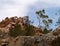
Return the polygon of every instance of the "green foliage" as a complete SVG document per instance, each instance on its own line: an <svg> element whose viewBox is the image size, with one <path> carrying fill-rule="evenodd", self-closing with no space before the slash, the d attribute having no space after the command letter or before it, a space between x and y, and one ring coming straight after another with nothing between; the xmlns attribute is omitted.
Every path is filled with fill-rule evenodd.
<svg viewBox="0 0 60 46"><path fill-rule="evenodd" d="M34 31L33 26L29 25L26 25L25 31L25 35L28 36L33 36L35 32Z"/></svg>
<svg viewBox="0 0 60 46"><path fill-rule="evenodd" d="M47 14L46 16L45 14L45 10L43 9L44 10L40 10L35 13L38 14L39 17L42 18L48 18Z"/></svg>
<svg viewBox="0 0 60 46"><path fill-rule="evenodd" d="M45 14L45 10L44 9L36 12L38 20L39 20L39 26L41 26L47 29L48 29L51 23L52 23L52 19L49 19L49 16ZM48 32L50 31L44 30L44 32ZM41 25L42 22L44 26Z"/></svg>
<svg viewBox="0 0 60 46"><path fill-rule="evenodd" d="M51 30L47 30L46 27L42 33L45 34L49 33L50 31Z"/></svg>
<svg viewBox="0 0 60 46"><path fill-rule="evenodd" d="M34 31L33 26L29 25L25 25L25 30L21 30L21 28L19 24L15 24L15 27L14 25L15 28L11 28L9 32L9 35L12 37L23 36L33 36L35 32Z"/></svg>
<svg viewBox="0 0 60 46"><path fill-rule="evenodd" d="M48 23L52 23L52 19L48 19Z"/></svg>
<svg viewBox="0 0 60 46"><path fill-rule="evenodd" d="M12 37L16 37L22 34L20 33L22 32L21 28L19 24L15 24L15 28L13 29L12 27L9 31L9 35Z"/></svg>
<svg viewBox="0 0 60 46"><path fill-rule="evenodd" d="M42 20L42 22L43 22L45 26L49 26L48 23L48 21L46 20Z"/></svg>
<svg viewBox="0 0 60 46"><path fill-rule="evenodd" d="M30 25L33 23L30 19L29 21L29 17L27 16L26 15L24 19L25 23L25 31L24 29L21 33L23 34L20 35L25 36L30 36L34 35L35 32L34 31L33 26Z"/></svg>

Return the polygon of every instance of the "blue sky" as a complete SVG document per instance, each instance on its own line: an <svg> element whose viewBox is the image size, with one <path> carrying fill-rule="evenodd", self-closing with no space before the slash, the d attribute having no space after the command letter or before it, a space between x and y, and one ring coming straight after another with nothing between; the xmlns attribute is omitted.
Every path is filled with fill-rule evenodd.
<svg viewBox="0 0 60 46"><path fill-rule="evenodd" d="M51 28L54 28L55 29L57 27L55 26L56 22L57 22L58 18L60 15L59 15L59 11L60 11L60 3L58 1L60 0L57 1L57 0L54 0L52 1L52 0L49 0L49 1L39 1L35 3L35 5L31 5L31 6L29 6L29 8L30 10L28 11L28 14L30 16L30 19L33 21L34 21L34 25L37 26L39 23L38 23L38 20L36 16L36 13L35 12L42 9L45 9L46 13L53 21L52 25L51 25ZM57 16L56 13L58 13ZM49 1L51 1L49 2ZM58 2L58 3L57 3Z"/></svg>
<svg viewBox="0 0 60 46"><path fill-rule="evenodd" d="M53 21L53 25L54 25L57 20L57 19L59 16L60 15L56 15L54 14L60 10L60 0L0 0L0 20L4 19L6 17L18 16L22 17L28 15L33 22L34 20L34 25L37 26L38 24L38 20L37 20L35 12L39 10L44 9L46 10L46 14L48 14L51 19L52 17ZM52 27L56 28L54 26L51 27L54 28Z"/></svg>
<svg viewBox="0 0 60 46"><path fill-rule="evenodd" d="M56 26L55 25L60 15L59 14L60 7L54 7L50 8L46 8L48 9L44 8L46 12L46 13L49 17L49 18L53 20L53 22L51 26L51 28L54 28L55 30ZM28 13L28 14L30 18L30 20L34 21L34 25L36 26L40 23L38 23L37 14L35 12L39 10L42 10L40 9L36 9L36 7L34 7L30 9ZM57 12L57 16L56 14Z"/></svg>

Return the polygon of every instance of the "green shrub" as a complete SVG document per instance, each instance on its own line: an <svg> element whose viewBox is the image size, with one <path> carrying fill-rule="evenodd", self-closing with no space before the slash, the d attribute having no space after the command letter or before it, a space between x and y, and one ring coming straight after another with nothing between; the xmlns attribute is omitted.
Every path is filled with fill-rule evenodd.
<svg viewBox="0 0 60 46"><path fill-rule="evenodd" d="M25 35L28 36L33 36L34 34L35 33L32 25L26 25L25 31Z"/></svg>
<svg viewBox="0 0 60 46"><path fill-rule="evenodd" d="M15 24L15 28L13 29L12 27L9 31L9 35L12 37L16 37L22 34L20 33L22 32L21 28L19 24Z"/></svg>

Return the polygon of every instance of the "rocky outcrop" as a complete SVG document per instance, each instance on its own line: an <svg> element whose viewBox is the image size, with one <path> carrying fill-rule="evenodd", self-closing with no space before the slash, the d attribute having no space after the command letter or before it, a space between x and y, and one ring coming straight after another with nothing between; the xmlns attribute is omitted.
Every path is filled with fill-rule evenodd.
<svg viewBox="0 0 60 46"><path fill-rule="evenodd" d="M51 32L47 34L43 34L42 36L18 36L15 38L8 38L8 42L7 41L5 38L6 41L4 42L7 43L9 43L5 45L12 46L60 46L60 40L59 42L60 38L60 35L53 35L54 32ZM1 44L3 43L2 41Z"/></svg>
<svg viewBox="0 0 60 46"><path fill-rule="evenodd" d="M4 46L7 45L7 46L60 46L60 27L57 28L57 29L47 34L42 34L42 30L40 28L37 28L37 27L33 26L34 29L35 31L35 35L34 36L18 36L15 38L9 37L7 33L6 34L4 34L4 37L1 39L0 44L1 46ZM11 26L13 27L15 23L19 23L21 26L22 27L22 30L24 28L25 20L26 17L24 17L24 19L20 17L20 18L17 18L17 17L7 18L1 22L0 22L0 30L2 30L2 32L9 32L9 29ZM28 17L27 17L28 18ZM13 26L12 25L13 25Z"/></svg>
<svg viewBox="0 0 60 46"><path fill-rule="evenodd" d="M10 28L14 28L14 27L16 23L20 25L22 30L24 30L26 26L24 25L28 24L26 25L30 25L30 21L28 16L22 17L18 17L14 16L16 17L12 17L10 18L6 17L5 19L0 22L0 30L3 32L8 33ZM40 35L41 32L42 34L42 29L34 26L32 25L31 25L33 28L35 32L35 34ZM37 32L37 30L38 30L38 31Z"/></svg>
<svg viewBox="0 0 60 46"><path fill-rule="evenodd" d="M16 37L18 38L14 39L13 38L9 41L8 46L48 46L47 42L45 41L43 37L45 36L40 37L38 36L19 36L21 37ZM3 43L2 41L1 45ZM6 43L6 42L5 41L5 43Z"/></svg>
<svg viewBox="0 0 60 46"><path fill-rule="evenodd" d="M7 41L9 42L5 41L5 44L8 43L7 45L10 46L52 46L52 42L57 39L57 38L53 40L51 40L53 39L47 36L43 35L44 36L19 36L15 38L11 38ZM3 41L1 44L2 46ZM53 42L53 44L54 44L54 43Z"/></svg>

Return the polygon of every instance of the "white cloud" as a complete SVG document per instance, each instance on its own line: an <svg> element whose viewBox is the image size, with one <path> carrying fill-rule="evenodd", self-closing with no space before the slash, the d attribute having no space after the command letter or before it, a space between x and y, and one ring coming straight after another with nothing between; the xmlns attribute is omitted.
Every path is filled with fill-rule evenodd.
<svg viewBox="0 0 60 46"><path fill-rule="evenodd" d="M2 18L2 19L8 16L10 17L13 16L23 16L27 15L28 9L30 7L27 7L35 4L36 5L35 3L37 2L41 2L38 4L37 3L38 7L40 3L40 7L38 8L42 7L41 8L45 7L49 7L54 6L52 7L56 6L60 6L60 0L0 0L0 18Z"/></svg>
<svg viewBox="0 0 60 46"><path fill-rule="evenodd" d="M15 16L22 16L20 17L27 15L28 7L28 6L33 4L38 0L0 0L0 18L2 19L8 16L8 17Z"/></svg>

